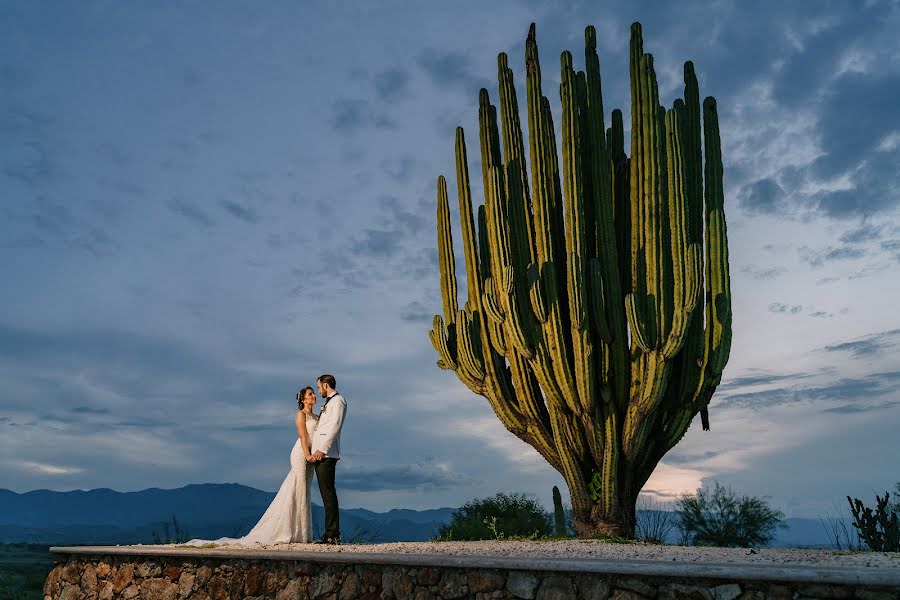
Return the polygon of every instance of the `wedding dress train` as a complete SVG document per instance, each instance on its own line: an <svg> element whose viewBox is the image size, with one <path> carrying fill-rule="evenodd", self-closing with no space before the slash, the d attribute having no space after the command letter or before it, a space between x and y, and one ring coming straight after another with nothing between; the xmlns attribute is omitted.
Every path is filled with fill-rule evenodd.
<svg viewBox="0 0 900 600"><path fill-rule="evenodd" d="M191 539L185 545L198 546L210 544L253 545L258 544L267 545L287 543L306 543L311 541L311 529L312 521L310 491L314 469L313 465L306 460L302 440L299 435L290 455L291 468L275 497L263 515L251 531L241 538L231 538L225 537L214 540ZM318 418L308 416L306 420L308 439L312 441Z"/></svg>

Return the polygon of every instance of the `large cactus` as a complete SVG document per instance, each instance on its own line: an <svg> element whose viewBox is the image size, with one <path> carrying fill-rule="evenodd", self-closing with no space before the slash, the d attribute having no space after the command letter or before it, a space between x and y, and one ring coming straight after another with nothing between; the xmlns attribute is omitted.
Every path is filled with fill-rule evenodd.
<svg viewBox="0 0 900 600"><path fill-rule="evenodd" d="M557 159L556 137L549 101L543 94L534 25L529 30L525 55L530 179L513 77L505 54L499 54L499 116L485 89L480 91L479 118L484 203L473 213L464 130L456 131L456 170L468 299L459 309L446 180L439 176L437 221L443 316L435 316L430 338L440 357L438 367L451 370L474 392L485 397L507 430L534 447L562 475L568 484L578 536L633 535L636 497L663 455L681 439L698 411L708 430L707 406L728 359L731 339L731 306L719 132L715 99L703 100L703 141L698 85L691 62L684 65L685 93L668 111L660 105L652 55L643 53L640 23L631 28L630 68L632 116L631 157L625 156L622 112L613 110L609 129L605 126L595 28L586 28L585 71L574 72L571 53L561 54L562 170Z"/></svg>

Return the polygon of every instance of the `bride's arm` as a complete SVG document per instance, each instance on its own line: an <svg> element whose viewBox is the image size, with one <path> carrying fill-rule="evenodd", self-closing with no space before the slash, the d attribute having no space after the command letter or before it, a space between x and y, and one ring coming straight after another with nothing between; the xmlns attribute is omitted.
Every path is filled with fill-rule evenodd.
<svg viewBox="0 0 900 600"><path fill-rule="evenodd" d="M295 423L299 436L302 440L303 451L306 459L310 459L311 455L309 451L310 447L306 422L307 417L304 411L297 411L297 415L295 419Z"/></svg>

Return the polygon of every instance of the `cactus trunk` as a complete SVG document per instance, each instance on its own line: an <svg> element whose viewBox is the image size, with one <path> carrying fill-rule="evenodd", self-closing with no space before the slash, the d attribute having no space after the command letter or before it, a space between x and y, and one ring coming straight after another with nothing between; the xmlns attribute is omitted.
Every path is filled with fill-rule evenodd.
<svg viewBox="0 0 900 600"><path fill-rule="evenodd" d="M731 341L731 302L719 132L715 99L706 98L701 106L692 62L685 63L685 93L667 111L660 103L652 55L644 53L640 23L631 30L631 157L625 154L622 112L613 110L609 129L605 127L595 29L585 31L585 71L576 72L569 51L560 56L561 164L549 100L544 96L534 24L528 32L525 54L529 169L512 70L504 53L498 58L499 112L484 88L479 95L479 135L484 203L473 210L465 140L461 127L456 136L457 185L468 297L460 310L446 180L439 177L437 223L443 316L436 316L430 336L439 357L438 366L453 371L470 390L485 397L505 427L540 453L563 476L569 488L577 534L582 538L598 535L633 536L637 496L663 455L681 439L697 413L708 430L708 405L728 359Z"/></svg>

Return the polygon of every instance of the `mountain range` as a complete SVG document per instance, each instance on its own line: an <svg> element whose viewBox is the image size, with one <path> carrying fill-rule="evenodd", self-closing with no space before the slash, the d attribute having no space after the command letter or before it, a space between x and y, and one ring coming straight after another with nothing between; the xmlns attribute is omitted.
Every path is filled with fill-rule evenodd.
<svg viewBox="0 0 900 600"><path fill-rule="evenodd" d="M170 490L153 488L132 492L120 492L107 488L61 492L42 490L20 493L0 488L0 543L24 542L61 545L84 544L148 544L167 539L237 537L246 533L254 525L273 499L275 493L233 483L229 484L193 484ZM443 507L427 510L395 509L380 513L361 508L341 509L342 536L347 541L374 542L425 541L433 538L441 525L451 522L455 508ZM815 519L789 518L785 529L780 529L771 545L777 547L830 546L828 535L821 521ZM323 529L324 509L313 503L313 533L317 538Z"/></svg>

